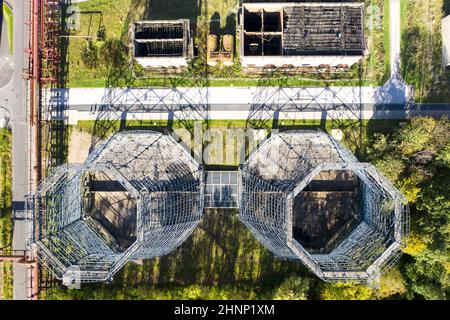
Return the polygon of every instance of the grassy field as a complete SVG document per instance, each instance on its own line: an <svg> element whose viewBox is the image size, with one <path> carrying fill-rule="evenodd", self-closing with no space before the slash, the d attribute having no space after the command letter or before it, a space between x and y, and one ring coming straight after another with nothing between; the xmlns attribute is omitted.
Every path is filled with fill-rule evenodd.
<svg viewBox="0 0 450 320"><path fill-rule="evenodd" d="M67 57L64 63L68 77L66 85L70 87L140 86L186 86L199 85L194 79L202 78L208 81L202 85L217 86L256 86L260 84L260 78L242 73L237 56L233 67L205 67L204 60L207 32L213 28L234 31L239 0L152 0L148 1L138 0L90 0L76 5L81 9L81 22L79 30L71 30L70 34L75 36L67 42ZM195 34L195 44L199 51L199 58L193 60L187 72L176 77L151 74L144 71L136 64L131 64L127 48L129 42L128 33L130 22L143 19L177 19L179 18L191 19L191 28ZM287 77L282 74L274 74L270 76L274 82L283 81L284 86L298 86L307 85L322 86L328 84L339 86L360 85L375 85L385 83L389 68L389 49L388 16L385 4L389 0L365 0L366 5L376 8L366 13L366 34L370 53L361 63L360 68L357 64L348 73L329 75L318 75L304 74L297 77ZM369 21L375 21L376 25L368 29Z"/></svg>
<svg viewBox="0 0 450 320"><path fill-rule="evenodd" d="M384 80L387 80L390 72L390 35L389 4L389 0L384 0L383 7L383 37L384 59L384 72L385 70L384 76Z"/></svg>
<svg viewBox="0 0 450 320"><path fill-rule="evenodd" d="M284 280L293 274L299 275L309 273L299 262L275 260L269 252L258 243L232 212L227 213L210 210L206 212L203 221L186 242L169 255L159 258L144 261L142 265L130 263L116 275L112 284L108 285L102 284L85 286L82 290L67 291L61 288L47 293L46 299L69 298L110 299L204 299L230 298L245 299L272 298L277 288Z"/></svg>
<svg viewBox="0 0 450 320"><path fill-rule="evenodd" d="M233 129L241 130L252 129L265 129L267 133L272 129L286 130L317 129L330 133L334 129L340 129L343 133L343 138L341 142L345 145L362 160L366 160L366 147L369 140L376 133L388 133L397 128L400 122L399 120L363 120L365 121L330 119L325 121L321 120L287 120L277 121L262 119L256 119L252 120L210 120L206 122L183 121L175 120L170 123L167 121L139 121L135 120L123 121L79 121L77 125L69 128L68 130L77 130L88 133L93 136L103 139L118 131L123 130L143 129L161 131L167 130L171 131L183 129L185 133L181 136L182 141L193 149L193 139L188 132L193 133L195 126L201 126L204 133L207 128L220 133L203 141L203 151L209 145L214 145L218 142L214 139L224 139L218 144L222 143L223 147L222 152L226 155L227 137L228 132L233 135ZM238 165L240 160L238 156L239 147L238 149L239 142L233 137L234 148L231 152L235 153L232 158L234 163L228 163L220 162L220 159L208 164L227 165ZM216 159L217 150L209 147L207 155L209 160L204 160L207 162ZM252 150L245 149L245 154L248 155ZM229 162L231 158L226 158ZM92 141L98 141L96 138Z"/></svg>
<svg viewBox="0 0 450 320"><path fill-rule="evenodd" d="M12 222L11 217L11 157L10 153L11 145L11 132L6 129L0 129L0 249L10 247L11 243ZM12 299L12 263L0 262L0 300L5 299Z"/></svg>
<svg viewBox="0 0 450 320"><path fill-rule="evenodd" d="M450 74L444 72L442 61L442 49L441 20L445 12L450 13L448 1L442 0L404 0L402 4L402 76L408 83L414 85L415 89L415 100L419 102L450 102Z"/></svg>
<svg viewBox="0 0 450 320"><path fill-rule="evenodd" d="M111 284L87 284L82 286L82 290L69 290L61 285L41 293L41 299L54 300L62 299L129 300L172 299L180 300L193 299L277 299L289 300L324 299L371 299L386 298L383 294L385 283L389 285L390 273L382 277L380 289L372 289L364 285L324 283L311 273L298 261L277 259L262 246L257 241L238 219L234 212L207 210L204 215L202 221L190 237L175 251L164 257L144 261L140 264L128 263L115 277ZM389 288L391 296L397 293L395 288ZM342 289L349 291L342 296Z"/></svg>

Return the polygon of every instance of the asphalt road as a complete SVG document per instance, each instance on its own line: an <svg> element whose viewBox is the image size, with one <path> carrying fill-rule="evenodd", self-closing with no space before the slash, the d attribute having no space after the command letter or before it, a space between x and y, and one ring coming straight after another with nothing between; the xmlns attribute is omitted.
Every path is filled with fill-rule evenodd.
<svg viewBox="0 0 450 320"><path fill-rule="evenodd" d="M25 196L29 191L28 141L28 135L26 93L26 82L21 74L24 68L24 40L29 35L24 32L24 0L14 0L9 2L13 8L14 23L13 56L14 68L11 81L5 86L0 89L0 105L9 110L13 137L12 140L12 178L13 216L19 219L14 221L13 245L13 249L18 250L24 250L26 242L25 221L21 220L24 214L23 208L24 206ZM27 268L23 266L14 264L13 267L13 298L16 300L24 300L28 298L27 285Z"/></svg>

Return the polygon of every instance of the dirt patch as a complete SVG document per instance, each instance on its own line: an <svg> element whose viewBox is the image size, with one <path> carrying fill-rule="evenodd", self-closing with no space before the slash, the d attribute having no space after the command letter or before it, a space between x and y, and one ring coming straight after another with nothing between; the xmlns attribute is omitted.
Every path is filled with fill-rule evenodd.
<svg viewBox="0 0 450 320"><path fill-rule="evenodd" d="M92 135L89 133L73 129L70 135L68 155L68 163L80 163L84 162L88 155L91 144L92 139Z"/></svg>

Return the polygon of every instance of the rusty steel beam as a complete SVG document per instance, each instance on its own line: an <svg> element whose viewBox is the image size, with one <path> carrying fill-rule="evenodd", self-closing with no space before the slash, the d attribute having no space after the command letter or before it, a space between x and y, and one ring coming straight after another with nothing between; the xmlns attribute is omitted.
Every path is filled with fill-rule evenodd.
<svg viewBox="0 0 450 320"><path fill-rule="evenodd" d="M26 257L22 256L14 256L0 255L0 262L8 262L8 261L12 262L16 262L18 263L22 262L26 262Z"/></svg>

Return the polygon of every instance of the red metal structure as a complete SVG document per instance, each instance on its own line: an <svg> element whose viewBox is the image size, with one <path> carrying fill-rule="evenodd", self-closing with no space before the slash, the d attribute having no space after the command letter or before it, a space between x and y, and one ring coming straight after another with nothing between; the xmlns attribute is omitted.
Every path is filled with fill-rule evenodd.
<svg viewBox="0 0 450 320"><path fill-rule="evenodd" d="M40 11L39 40L40 64L41 69L40 76L40 86L45 86L49 84L57 83L59 70L59 35L61 23L60 19L61 8L59 0L40 0Z"/></svg>
<svg viewBox="0 0 450 320"><path fill-rule="evenodd" d="M34 148L34 160L33 169L35 177L35 183L39 183L41 179L42 161L42 124L45 107L42 93L45 88L53 86L57 87L60 67L60 53L59 38L62 23L61 16L63 1L57 0L30 0L30 22L26 24L30 26L30 48L25 50L29 57L29 67L27 78L29 80L30 96L29 102L30 128L33 132ZM4 252L0 251L0 261L10 261L16 263L29 265L30 294L33 299L38 299L39 283L39 272L38 263L29 256L26 251L14 251Z"/></svg>
<svg viewBox="0 0 450 320"><path fill-rule="evenodd" d="M51 84L56 84L58 80L60 61L59 34L61 29L61 5L59 0L31 0L32 11L31 24L31 50L27 51L32 54L30 58L31 93L31 124L34 125L39 119L41 103L40 98L40 90Z"/></svg>

